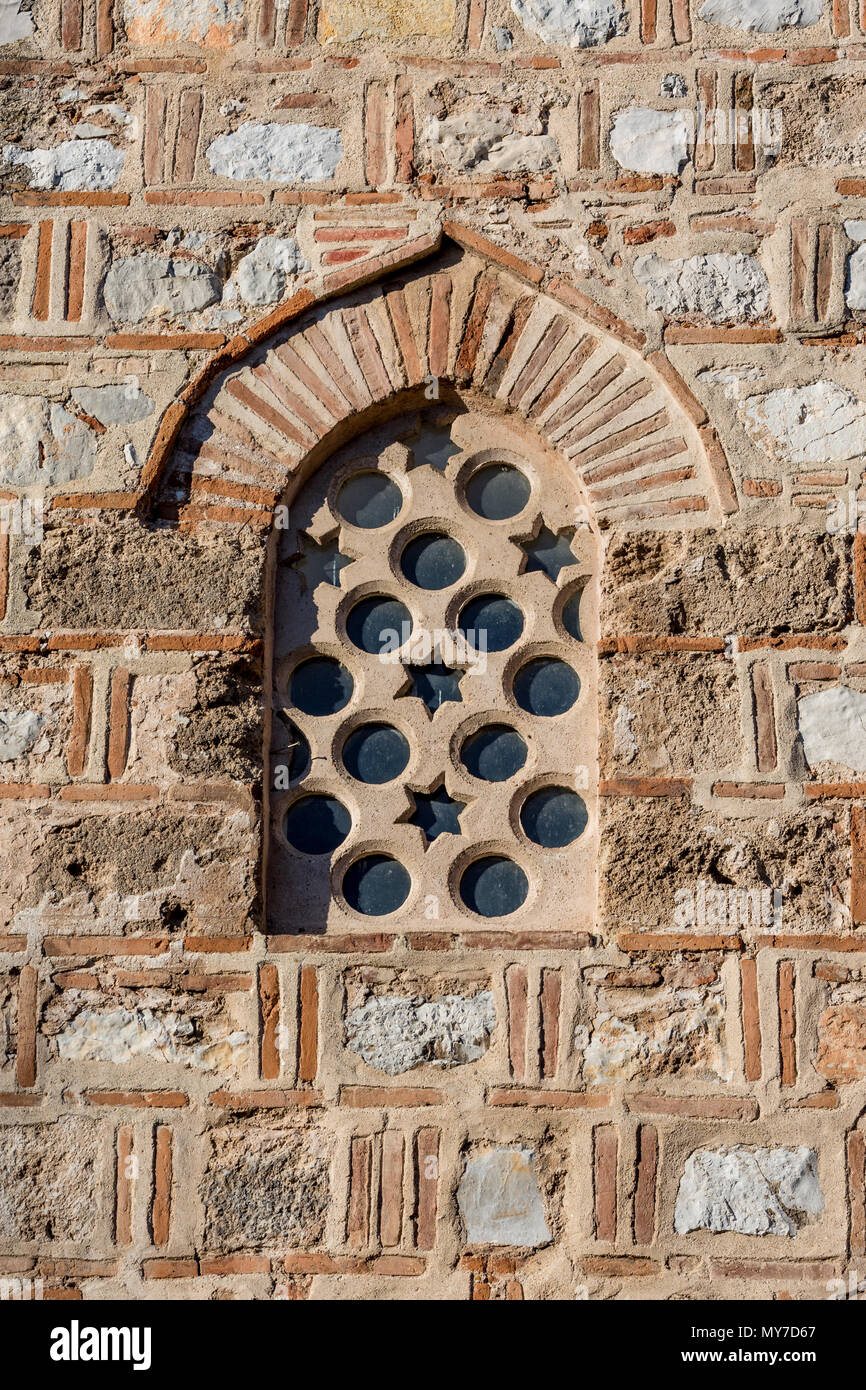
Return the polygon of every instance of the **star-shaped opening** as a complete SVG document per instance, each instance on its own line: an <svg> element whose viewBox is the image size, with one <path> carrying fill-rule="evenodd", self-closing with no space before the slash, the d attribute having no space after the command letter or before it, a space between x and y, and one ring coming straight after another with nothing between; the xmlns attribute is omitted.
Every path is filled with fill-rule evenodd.
<svg viewBox="0 0 866 1390"><path fill-rule="evenodd" d="M342 568L354 563L354 559L341 553L339 547L339 540L336 533L320 542L302 531L299 535L300 550L292 559L290 563L301 575L306 592L313 592L319 584L326 583L340 588Z"/></svg>
<svg viewBox="0 0 866 1390"><path fill-rule="evenodd" d="M522 573L542 572L555 584L561 570L576 563L579 559L570 548L576 530L570 526L557 532L552 531L541 521L534 535L518 539L526 557Z"/></svg>
<svg viewBox="0 0 866 1390"><path fill-rule="evenodd" d="M461 835L460 815L468 803L453 799L447 792L443 781L428 792L406 788L413 803L412 809L401 819L405 823L419 827L424 835L425 848L441 834Z"/></svg>
<svg viewBox="0 0 866 1390"><path fill-rule="evenodd" d="M463 450L452 440L450 427L433 427L423 426L416 440L408 442L412 453L414 468L427 465L440 472L444 472L450 459Z"/></svg>
<svg viewBox="0 0 866 1390"><path fill-rule="evenodd" d="M466 674L466 670L449 668L437 660L423 666L407 665L408 683L399 693L400 696L421 698L430 716L445 703L450 702L462 703L462 696L459 689L460 682Z"/></svg>

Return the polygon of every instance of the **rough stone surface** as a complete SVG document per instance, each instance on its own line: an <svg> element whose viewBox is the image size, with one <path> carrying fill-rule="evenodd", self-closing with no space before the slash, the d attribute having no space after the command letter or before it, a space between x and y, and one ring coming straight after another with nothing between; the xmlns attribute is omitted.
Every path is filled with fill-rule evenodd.
<svg viewBox="0 0 866 1390"><path fill-rule="evenodd" d="M842 685L805 696L798 702L798 726L807 763L813 768L824 762L837 763L851 771L860 772L866 771L866 694Z"/></svg>
<svg viewBox="0 0 866 1390"><path fill-rule="evenodd" d="M806 386L780 388L763 395L750 396L741 404L741 414L746 430L766 451L792 463L799 464L839 461L860 456L866 447L866 405L850 391L826 380L820 380Z"/></svg>
<svg viewBox="0 0 866 1390"><path fill-rule="evenodd" d="M146 44L182 41L227 49L241 34L245 8L244 0L123 0L123 13L128 37L133 43Z"/></svg>
<svg viewBox="0 0 866 1390"><path fill-rule="evenodd" d="M145 319L194 313L216 302L220 296L220 285L213 273L205 266L193 261L158 257L147 253L113 263L105 282L104 297L109 314L116 322L137 323Z"/></svg>
<svg viewBox="0 0 866 1390"><path fill-rule="evenodd" d="M76 388L71 395L81 410L105 426L118 425L131 425L149 417L154 412L155 404L152 398L133 383L122 387L110 385L92 388Z"/></svg>
<svg viewBox="0 0 866 1390"><path fill-rule="evenodd" d="M0 482L19 485L63 483L89 476L95 466L97 454L97 439L87 426L59 404L50 404L40 397L0 396L0 441L3 445L3 459L0 465Z"/></svg>
<svg viewBox="0 0 866 1390"><path fill-rule="evenodd" d="M831 1006L822 1012L818 1020L817 1031L818 1045L815 1068L832 1086L861 1081L866 1075L866 996L862 983L835 987L831 997Z"/></svg>
<svg viewBox="0 0 866 1390"><path fill-rule="evenodd" d="M346 1038L348 1047L359 1054L367 1064L390 1075L402 1073L427 1062L440 1067L457 1066L477 1060L486 1052L496 1020L494 999L491 992L483 991L471 997L452 995L429 1001L419 998L375 997L346 1016Z"/></svg>
<svg viewBox="0 0 866 1390"><path fill-rule="evenodd" d="M457 1201L467 1240L470 1244L488 1244L533 1247L544 1244L551 1237L533 1164L534 1155L531 1149L502 1147L469 1158L457 1191Z"/></svg>
<svg viewBox="0 0 866 1390"><path fill-rule="evenodd" d="M545 44L562 45L577 48L596 46L628 31L628 14L622 0L511 0L511 8L527 31L538 36Z"/></svg>
<svg viewBox="0 0 866 1390"><path fill-rule="evenodd" d="M824 1198L818 1181L817 1154L806 1147L769 1149L739 1146L729 1149L699 1150L687 1160L678 1191L674 1224L680 1235L700 1228L715 1232L733 1231L754 1236L779 1235L795 1237L807 1218L819 1217L824 1210Z"/></svg>
<svg viewBox="0 0 866 1390"><path fill-rule="evenodd" d="M77 1063L108 1062L120 1066L134 1064L138 1059L151 1057L159 1061L184 1065L211 1071L232 1069L243 1065L250 1052L250 1037L238 1029L220 1038L197 1039L195 1022L189 1017L170 1011L158 1013L147 1007L132 1010L123 1008L107 1012L80 1011L57 1036L58 1055L62 1060Z"/></svg>
<svg viewBox="0 0 866 1390"><path fill-rule="evenodd" d="M763 270L754 258L737 253L701 255L682 260L665 261L653 254L636 258L633 268L634 277L647 288L648 301L652 308L662 311L669 318L721 323L755 320L764 317L769 312L769 284Z"/></svg>
<svg viewBox="0 0 866 1390"><path fill-rule="evenodd" d="M664 111L646 107L631 107L615 116L610 135L610 148L614 158L622 168L643 173L677 174L687 161L691 131L690 123L685 113L680 111Z"/></svg>
<svg viewBox="0 0 866 1390"><path fill-rule="evenodd" d="M384 40L420 35L446 38L451 32L455 15L455 0L404 0L400 4L394 0L325 0L320 10L317 35L320 43L345 42L374 39Z"/></svg>
<svg viewBox="0 0 866 1390"><path fill-rule="evenodd" d="M17 711L0 709L0 762L12 761L21 757L33 747L37 740L45 722L44 717L36 711L31 710Z"/></svg>
<svg viewBox="0 0 866 1390"><path fill-rule="evenodd" d="M332 178L343 155L342 138L339 130L302 124L266 124L246 122L235 131L215 139L206 151L212 173L238 181L262 180L280 183L325 181Z"/></svg>
<svg viewBox="0 0 866 1390"><path fill-rule="evenodd" d="M297 244L292 238L273 236L262 237L253 250L241 260L235 273L238 289L243 299L249 304L258 306L276 303L285 295L291 277L308 268L308 263L301 253Z"/></svg>
<svg viewBox="0 0 866 1390"><path fill-rule="evenodd" d="M99 1167L103 1151L99 1128L90 1120L68 1117L53 1123L3 1126L3 1162L0 1166L0 1236L10 1242L52 1239L85 1244L92 1236L94 1203L99 1193Z"/></svg>
<svg viewBox="0 0 866 1390"><path fill-rule="evenodd" d="M327 1140L321 1130L287 1121L259 1121L226 1125L211 1132L211 1156L200 1189L205 1211L205 1239L208 1247L222 1251L260 1246L314 1247L322 1238L329 1197Z"/></svg>
<svg viewBox="0 0 866 1390"><path fill-rule="evenodd" d="M67 191L98 191L114 189L124 167L125 155L108 140L97 138L65 141L51 148L22 149L13 145L4 145L2 158L11 166L29 170L29 184L33 189Z"/></svg>
<svg viewBox="0 0 866 1390"><path fill-rule="evenodd" d="M515 135L513 122L502 119L493 119L480 112L471 112L441 120L432 120L425 129L425 138L432 152L451 169L458 172L495 173L537 172L549 168L557 162L558 151L555 139L546 135Z"/></svg>
<svg viewBox="0 0 866 1390"><path fill-rule="evenodd" d="M791 27L802 27L818 23L824 11L824 0L705 0L698 13L699 18L707 22L726 26L730 28L768 33Z"/></svg>
<svg viewBox="0 0 866 1390"><path fill-rule="evenodd" d="M21 270L21 258L19 245L16 239L0 239L0 317L11 317L14 311L19 285Z"/></svg>

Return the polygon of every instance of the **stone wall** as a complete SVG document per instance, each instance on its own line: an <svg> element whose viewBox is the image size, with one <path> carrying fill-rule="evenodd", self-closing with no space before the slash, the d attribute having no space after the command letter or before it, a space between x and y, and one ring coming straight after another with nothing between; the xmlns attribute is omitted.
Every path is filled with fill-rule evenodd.
<svg viewBox="0 0 866 1390"><path fill-rule="evenodd" d="M858 528L866 420L861 354L866 308L866 14L846 0L459 0L0 0L0 1289L31 1280L46 1298L823 1299L866 1260L866 552ZM370 918L284 853L285 661L303 644L289 622L281 576L298 555L293 516L354 450L403 448L428 425L456 439L453 474L484 445L542 477L538 517L574 546L573 567L554 577L558 642L565 594L579 581L581 697L537 769L581 789L589 819L577 847L547 861L521 838L518 799L488 812L524 860L532 891L516 912L491 920L461 902L440 852L395 815L413 891L394 913ZM406 722L428 759L409 791L435 793L438 716ZM471 805L458 848L470 857L494 835ZM356 563L374 554L341 531L336 540ZM442 741L443 786L460 789Z"/></svg>

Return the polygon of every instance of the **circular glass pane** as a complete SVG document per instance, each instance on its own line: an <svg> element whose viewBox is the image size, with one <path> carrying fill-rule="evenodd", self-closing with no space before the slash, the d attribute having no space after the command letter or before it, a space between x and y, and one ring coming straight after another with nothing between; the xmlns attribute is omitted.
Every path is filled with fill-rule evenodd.
<svg viewBox="0 0 866 1390"><path fill-rule="evenodd" d="M517 672L513 682L513 692L518 704L529 713L542 717L552 717L562 714L573 706L578 697L580 686L578 674L566 663L556 658L539 658L528 663Z"/></svg>
<svg viewBox="0 0 866 1390"><path fill-rule="evenodd" d="M335 798L324 795L307 795L294 802L287 812L284 824L285 834L288 841L299 852L310 855L319 855L331 853L344 841L351 828L351 815L345 806Z"/></svg>
<svg viewBox="0 0 866 1390"><path fill-rule="evenodd" d="M503 595L481 595L466 604L459 616L459 629L469 643L476 649L491 652L501 651L513 645L522 635L524 624L523 614L516 603Z"/></svg>
<svg viewBox="0 0 866 1390"><path fill-rule="evenodd" d="M559 848L570 844L580 836L586 826L588 818L586 807L582 797L567 787L546 787L535 792L527 798L520 812L521 825L530 840L545 848Z"/></svg>
<svg viewBox="0 0 866 1390"><path fill-rule="evenodd" d="M337 660L327 657L312 657L299 664L292 673L289 689L290 699L297 708L310 715L323 716L333 714L344 708L351 698L355 686L350 674Z"/></svg>
<svg viewBox="0 0 866 1390"><path fill-rule="evenodd" d="M421 588L431 590L441 590L457 582L464 572L466 565L466 557L462 547L457 541L443 533L427 533L416 537L405 546L401 558L401 569L407 580Z"/></svg>
<svg viewBox="0 0 866 1390"><path fill-rule="evenodd" d="M468 737L463 744L460 753L461 761L471 775L489 782L501 782L507 780L524 766L527 756L527 747L521 735L508 725L496 724L484 727Z"/></svg>
<svg viewBox="0 0 866 1390"><path fill-rule="evenodd" d="M576 640L583 641L580 623L580 606L583 590L579 588L567 599L561 611L561 620L566 632Z"/></svg>
<svg viewBox="0 0 866 1390"><path fill-rule="evenodd" d="M528 883L525 873L517 864L503 856L487 856L470 864L461 876L460 891L463 901L471 910L484 917L497 917L509 915L518 909L526 899L528 891Z"/></svg>
<svg viewBox="0 0 866 1390"><path fill-rule="evenodd" d="M400 775L409 761L410 751L408 741L399 730L385 723L364 725L354 730L347 739L342 750L342 760L348 772L358 781L369 784L387 783Z"/></svg>
<svg viewBox="0 0 866 1390"><path fill-rule="evenodd" d="M412 626L411 613L399 600L380 595L376 595L362 600L353 607L347 617L346 626L347 634L355 646L368 653L378 654L384 651L394 651L408 638Z"/></svg>
<svg viewBox="0 0 866 1390"><path fill-rule="evenodd" d="M351 907L359 913L369 916L382 916L397 910L407 899L411 885L411 879L406 869L396 860L385 854L371 854L358 859L347 869L342 881L343 894Z"/></svg>
<svg viewBox="0 0 866 1390"><path fill-rule="evenodd" d="M366 471L349 478L340 488L337 498L337 509L341 517L350 524L365 529L374 529L387 525L397 517L402 507L403 499L400 489L386 474Z"/></svg>
<svg viewBox="0 0 866 1390"><path fill-rule="evenodd" d="M472 510L485 519L496 521L510 518L520 513L528 503L531 492L531 485L528 478L519 469L507 464L491 464L483 467L473 474L466 487L466 499Z"/></svg>

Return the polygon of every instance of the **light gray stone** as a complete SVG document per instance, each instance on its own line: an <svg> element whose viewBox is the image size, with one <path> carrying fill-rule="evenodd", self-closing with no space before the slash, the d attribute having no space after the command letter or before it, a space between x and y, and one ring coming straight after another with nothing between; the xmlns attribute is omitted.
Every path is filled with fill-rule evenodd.
<svg viewBox="0 0 866 1390"><path fill-rule="evenodd" d="M731 28L764 33L776 32L784 28L809 26L820 22L824 7L824 0L706 0L697 14L702 20Z"/></svg>
<svg viewBox="0 0 866 1390"><path fill-rule="evenodd" d="M830 381L821 380L803 387L784 387L762 395L750 396L741 403L739 410L742 421L749 435L771 456L793 463L817 463L848 460L866 454L866 404L851 392Z"/></svg>
<svg viewBox="0 0 866 1390"><path fill-rule="evenodd" d="M210 268L194 261L161 257L146 252L113 263L106 278L103 292L106 307L112 319L119 322L137 323L147 318L181 315L199 311L217 302L221 294L221 284Z"/></svg>
<svg viewBox="0 0 866 1390"><path fill-rule="evenodd" d="M624 0L511 0L511 7L525 29L549 44L581 48L599 45L628 31L628 15Z"/></svg>
<svg viewBox="0 0 866 1390"><path fill-rule="evenodd" d="M36 31L31 12L22 8L20 0L0 0L0 46L4 46L31 36Z"/></svg>
<svg viewBox="0 0 866 1390"><path fill-rule="evenodd" d="M242 21L244 13L243 0L123 0L124 18L127 24L139 33L154 32L163 34L174 39L182 39L195 43L204 41L213 28L223 28Z"/></svg>
<svg viewBox="0 0 866 1390"><path fill-rule="evenodd" d="M664 260L652 254L637 257L632 268L635 278L646 287L648 304L670 318L687 319L703 318L712 323L738 322L759 319L767 314L770 306L769 285L766 274L754 258L738 253L732 255L717 253L673 260Z"/></svg>
<svg viewBox="0 0 866 1390"><path fill-rule="evenodd" d="M813 768L826 761L838 763L855 772L866 772L866 693L862 693L845 686L837 686L802 697L798 703L798 726L807 763Z"/></svg>
<svg viewBox="0 0 866 1390"><path fill-rule="evenodd" d="M513 122L475 111L429 122L425 130L425 138L432 151L452 170L459 172L493 173L510 172L539 172L554 166L558 159L558 146L552 136L515 134Z"/></svg>
<svg viewBox="0 0 866 1390"><path fill-rule="evenodd" d="M848 219L843 224L846 235L854 242L860 242L866 240L866 220L862 219Z"/></svg>
<svg viewBox="0 0 866 1390"><path fill-rule="evenodd" d="M97 460L96 438L87 426L58 404L50 404L43 397L8 396L0 398L0 482L18 486L33 484L51 485L89 476Z"/></svg>
<svg viewBox="0 0 866 1390"><path fill-rule="evenodd" d="M737 1146L729 1149L699 1150L688 1157L678 1191L674 1222L676 1233L683 1234L699 1229L720 1232L732 1231L747 1235L771 1235L796 1236L800 1224L790 1213L815 1217L823 1213L824 1201L818 1178L816 1153L807 1147L766 1149Z"/></svg>
<svg viewBox="0 0 866 1390"><path fill-rule="evenodd" d="M235 272L237 285L242 298L249 304L259 306L278 302L286 292L289 278L310 267L293 238L270 235L262 238L251 252L240 261Z"/></svg>
<svg viewBox="0 0 866 1390"><path fill-rule="evenodd" d="M195 1026L191 1019L173 1012L158 1014L148 1008L134 1009L119 1008L105 1013L86 1009L77 1014L56 1037L60 1059L77 1062L109 1062L117 1065L132 1064L145 1057L209 1071L233 1069L243 1065L249 1055L250 1039L248 1033L238 1030L200 1040L195 1037Z"/></svg>
<svg viewBox="0 0 866 1390"><path fill-rule="evenodd" d="M23 756L33 748L46 721L44 716L36 711L28 710L8 710L0 710L0 762L13 761Z"/></svg>
<svg viewBox="0 0 866 1390"><path fill-rule="evenodd" d="M689 141L693 130L692 114L682 111L666 111L645 107L632 107L616 115L611 131L609 143L614 158L621 167L636 172L666 174L678 174L687 161Z"/></svg>
<svg viewBox="0 0 866 1390"><path fill-rule="evenodd" d="M124 165L125 155L106 139L72 139L49 149L23 150L14 145L4 145L2 158L13 167L26 167L30 172L30 185L33 189L67 191L99 191L112 189L117 182Z"/></svg>
<svg viewBox="0 0 866 1390"><path fill-rule="evenodd" d="M217 138L208 148L207 155L212 172L237 181L262 180L279 183L316 182L332 179L343 154L342 138L339 129L298 124L244 122L236 131Z"/></svg>
<svg viewBox="0 0 866 1390"><path fill-rule="evenodd" d="M131 382L124 386L107 385L93 388L82 387L72 390L73 401L87 414L106 427L117 424L129 425L139 422L152 414L155 408L154 400Z"/></svg>
<svg viewBox="0 0 866 1390"><path fill-rule="evenodd" d="M686 96L687 92L687 83L681 74L668 73L663 79L661 85L661 95L668 98L675 98L680 99Z"/></svg>
<svg viewBox="0 0 866 1390"><path fill-rule="evenodd" d="M508 51L513 45L513 36L510 30L505 27L500 26L496 26L493 30L494 41L497 51Z"/></svg>
<svg viewBox="0 0 866 1390"><path fill-rule="evenodd" d="M97 445L95 436L90 429L62 406L54 404L49 409L49 425L50 435L45 447L42 473L26 481L41 482L47 485L67 482L89 476L93 472L97 459Z"/></svg>
<svg viewBox="0 0 866 1390"><path fill-rule="evenodd" d="M373 997L349 1013L346 1019L346 1043L369 1065L390 1075L402 1073L424 1063L445 1067L460 1065L477 1060L486 1053L496 1021L494 995L489 991L483 991L473 996L449 995L433 1000L392 996Z"/></svg>
<svg viewBox="0 0 866 1390"><path fill-rule="evenodd" d="M866 245L861 245L847 258L845 300L848 307L854 310L866 310Z"/></svg>
<svg viewBox="0 0 866 1390"><path fill-rule="evenodd" d="M552 1239L536 1177L533 1168L534 1152L530 1149L501 1147L469 1159L457 1191L457 1200L468 1243L536 1247Z"/></svg>

